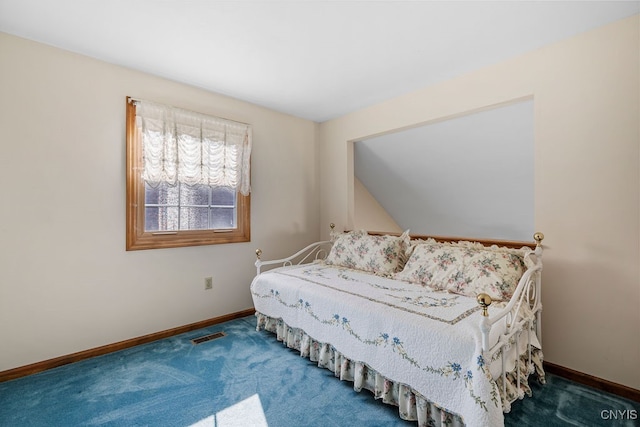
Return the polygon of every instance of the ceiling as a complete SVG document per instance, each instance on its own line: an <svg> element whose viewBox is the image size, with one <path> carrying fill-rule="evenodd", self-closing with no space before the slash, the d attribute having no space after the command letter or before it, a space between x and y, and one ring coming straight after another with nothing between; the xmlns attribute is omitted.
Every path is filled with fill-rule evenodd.
<svg viewBox="0 0 640 427"><path fill-rule="evenodd" d="M317 122L321 122L382 101L512 57L593 28L639 13L640 1L268 1L155 0L0 0L0 31L19 36L226 95Z"/></svg>

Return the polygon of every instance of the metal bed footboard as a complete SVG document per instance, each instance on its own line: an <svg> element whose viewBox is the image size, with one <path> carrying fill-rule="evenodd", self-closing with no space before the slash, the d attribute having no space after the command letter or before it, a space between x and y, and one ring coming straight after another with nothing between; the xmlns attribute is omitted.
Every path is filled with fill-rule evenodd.
<svg viewBox="0 0 640 427"><path fill-rule="evenodd" d="M490 316L487 310L492 301L488 295L484 294L478 295L477 300L482 309L482 318L480 324L480 329L482 333L482 342L483 358L489 363L501 357L502 396L506 399L503 408L504 413L510 412L512 402L525 396L521 386L521 374L519 366L521 340L525 338L527 355L526 376L532 374L535 369L532 358L532 349L531 334L535 333L541 348L542 339L541 332L541 313L542 309L541 294L542 249L541 241L544 237L541 233L537 233L533 236L537 244L535 250L529 252L524 256L531 261L530 266L521 278L512 297L506 306L496 313ZM510 400L506 398L507 376L507 363L505 354L513 345L516 350L514 374L516 378L516 396ZM492 326L499 322L505 322L505 331L499 337L495 344L490 345L490 334ZM544 382L544 378L540 378L540 382Z"/></svg>

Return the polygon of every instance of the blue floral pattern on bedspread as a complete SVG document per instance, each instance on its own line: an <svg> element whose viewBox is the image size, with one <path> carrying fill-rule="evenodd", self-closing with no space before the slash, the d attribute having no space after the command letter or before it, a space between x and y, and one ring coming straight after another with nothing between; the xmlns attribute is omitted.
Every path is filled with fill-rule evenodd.
<svg viewBox="0 0 640 427"><path fill-rule="evenodd" d="M289 270L274 272L276 274L286 275L309 281L317 285L329 288L339 292L348 293L374 302L428 317L436 320L453 324L479 310L478 306L474 304L472 308L461 313L454 318L446 319L426 313L422 313L412 310L412 306L427 307L454 307L461 296L451 295L444 297L442 292L428 292L422 287L414 285L408 285L404 283L391 280L386 280L383 285L377 277L342 268L327 267L317 263L314 267L290 271ZM387 291L376 296L364 292L356 293L348 286L344 286L345 283L356 283L373 289ZM398 283L405 286L390 286L385 282ZM341 279L340 283L336 283L335 279ZM336 275L331 277L330 273ZM385 298L380 298L381 294Z"/></svg>
<svg viewBox="0 0 640 427"><path fill-rule="evenodd" d="M258 276L252 284L251 289L256 311L275 318L281 318L289 325L302 329L314 339L329 343L349 358L364 362L387 377L408 385L449 412L458 414L470 425L503 425L502 409L498 392L487 365L481 354L479 327L480 317L471 315L479 310L474 299L462 296L430 291L420 286L318 263L311 265L277 269Z"/></svg>
<svg viewBox="0 0 640 427"><path fill-rule="evenodd" d="M443 366L438 368L430 366L423 366L404 349L402 341L397 337L391 338L389 334L385 332L381 332L377 337L372 339L364 338L353 329L348 319L337 314L335 314L328 319L322 319L316 315L313 311L310 303L301 299L292 304L285 302L280 296L278 291L271 289L270 295L281 304L291 308L303 310L308 313L311 317L322 324L336 326L340 327L352 336L354 339L367 345L382 346L386 347L390 346L393 351L414 366L425 372L451 378L455 380L462 377L471 397L486 411L487 409L486 402L479 397L475 395L472 383L473 373L470 369L462 376L462 366L458 363L450 362ZM484 360L481 354L477 358L477 368L484 376L491 375L485 368ZM497 406L498 399L497 390L492 390L491 397L491 401ZM270 297L269 295L258 295L254 293L254 295L261 298Z"/></svg>

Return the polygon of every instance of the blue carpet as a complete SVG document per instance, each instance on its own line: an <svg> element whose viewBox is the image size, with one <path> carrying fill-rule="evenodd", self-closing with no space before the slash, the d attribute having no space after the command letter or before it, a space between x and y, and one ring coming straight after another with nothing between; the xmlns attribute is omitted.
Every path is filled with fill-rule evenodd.
<svg viewBox="0 0 640 427"><path fill-rule="evenodd" d="M218 427L247 426L291 427L296 426L411 426L416 424L399 420L397 408L374 400L371 392L354 393L351 383L338 381L329 370L322 369L276 341L273 334L255 331L255 318L251 316L196 331L68 365L16 380L0 383L0 426L14 427L29 426L214 426ZM638 420L602 419L602 411L612 410L620 418L619 411L640 411L640 404L587 388L554 376L549 376L547 386L534 386L534 397L514 403L512 413L506 416L506 426L631 426L638 425ZM227 336L197 345L191 343L191 339L222 330Z"/></svg>

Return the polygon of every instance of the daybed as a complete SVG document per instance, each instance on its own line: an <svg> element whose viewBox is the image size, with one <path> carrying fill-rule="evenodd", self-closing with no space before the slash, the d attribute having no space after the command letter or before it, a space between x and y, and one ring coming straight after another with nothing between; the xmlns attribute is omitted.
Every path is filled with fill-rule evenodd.
<svg viewBox="0 0 640 427"><path fill-rule="evenodd" d="M286 259L263 261L258 249L257 274L250 287L257 318L257 330L273 331L279 340L322 367L332 370L339 379L353 381L355 390L367 389L384 402L398 406L401 419L418 421L419 426L447 425L500 426L504 424L503 412L509 412L512 401L531 393L528 384L529 375L534 374L544 383L541 346L541 305L542 233L535 233L536 243L433 239L422 236L371 234L363 230L344 233L332 233L332 241L315 243Z"/></svg>

